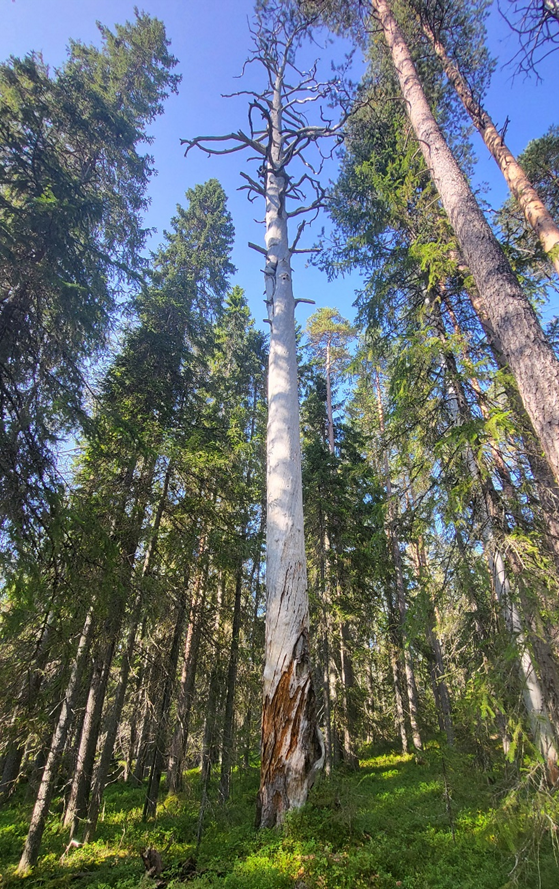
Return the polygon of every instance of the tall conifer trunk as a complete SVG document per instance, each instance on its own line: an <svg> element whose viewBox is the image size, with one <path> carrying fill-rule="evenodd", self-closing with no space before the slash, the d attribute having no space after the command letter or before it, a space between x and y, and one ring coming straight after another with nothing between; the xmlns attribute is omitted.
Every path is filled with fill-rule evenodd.
<svg viewBox="0 0 559 889"><path fill-rule="evenodd" d="M418 696L411 653L407 640L407 630L406 625L407 609L406 592L399 538L396 524L397 514L397 507L394 499L388 454L385 449L383 456L383 464L384 480L386 485L388 521L385 530L392 553L397 609L399 617L399 631L398 636L403 655L405 672L408 709L414 747L418 750L422 750L422 741L418 723ZM380 429L383 436L385 431L381 389L380 374L378 369L376 375L378 408Z"/></svg>
<svg viewBox="0 0 559 889"><path fill-rule="evenodd" d="M299 6L274 0L257 5L256 24L253 33L255 48L249 61L258 61L265 69L265 86L259 95L251 90L240 92L249 96L248 133L241 129L222 136L199 136L187 141L186 153L196 146L211 154L225 154L247 149L260 162L256 179L243 172L249 196L265 198L265 249L251 245L266 257L264 272L270 334L268 389L267 470L267 602L261 748L261 779L257 805L257 824L266 828L282 821L287 810L301 806L324 759L324 746L318 726L310 660L308 599L303 517L297 364L291 258L306 223L301 223L291 247L288 240L288 218L319 210L325 192L311 172L315 169L304 153L324 138L338 138L342 123L330 124L321 108L318 125L312 125L306 115L313 102L331 102L332 93L339 88L339 78L322 83L315 79L315 69L302 73L295 63L296 52L311 23ZM299 179L288 174L287 166L296 159L306 165ZM285 201L290 198L298 202L297 208L288 212ZM308 191L315 197L304 205Z"/></svg>
<svg viewBox="0 0 559 889"><path fill-rule="evenodd" d="M447 77L454 87L473 123L481 135L487 147L500 169L512 194L520 206L527 222L539 239L543 249L558 274L559 272L559 228L553 219L519 163L506 144L503 137L498 131L492 119L476 97L455 63L450 59L442 42L437 36L429 23L422 17L421 26L441 63Z"/></svg>
<svg viewBox="0 0 559 889"><path fill-rule="evenodd" d="M287 810L305 803L316 772L323 762L323 743L317 726L316 703L310 664L308 599L304 533L296 344L291 264L285 203L288 175L282 164L282 92L284 71L279 70L276 77L271 114L271 154L266 163L266 261L265 274L268 314L271 328L268 385L267 477L267 561L266 576L267 598L264 683L263 695L261 780L258 803L258 818L261 826L270 827L282 820Z"/></svg>
<svg viewBox="0 0 559 889"><path fill-rule="evenodd" d="M523 689L523 696L533 738L539 747L548 767L548 775L554 784L557 779L557 745L549 715L551 702L546 701L543 688L536 670L522 615L519 611L507 573L505 560L498 537L495 519L497 511L494 492L490 480L484 478L471 446L466 444L464 454L467 468L481 495L478 500L477 506L481 522L481 534L494 592L505 627L518 648L518 667ZM443 350L443 368L445 372L450 414L454 423L461 425L471 419L465 396L459 381L453 355L447 350ZM441 317L435 309L435 326L444 343L444 336L440 328Z"/></svg>
<svg viewBox="0 0 559 889"><path fill-rule="evenodd" d="M144 803L142 820L146 821L156 814L160 782L165 760L168 722L179 657L180 645L187 609L186 595L183 595L177 606L174 630L166 666L163 690L159 707L155 735L154 746L151 757L148 787ZM185 586L189 585L187 577Z"/></svg>
<svg viewBox="0 0 559 889"><path fill-rule="evenodd" d="M559 364L530 305L512 271L466 180L454 158L432 114L409 51L387 0L372 0L372 8L380 20L406 103L408 115L427 165L453 227L465 261L473 276L484 308L490 320L500 349L517 382L519 393L555 479L559 482Z"/></svg>
<svg viewBox="0 0 559 889"><path fill-rule="evenodd" d="M227 683L225 709L223 728L221 768L219 791L221 799L225 801L229 798L231 770L233 756L235 725L234 705L236 688L239 653L239 641L241 626L241 619L243 564L242 555L236 572L235 585L235 595L233 613L229 659L227 674Z"/></svg>
<svg viewBox="0 0 559 889"><path fill-rule="evenodd" d="M189 736L191 710L194 699L196 674L201 637L209 568L207 553L205 553L206 539L204 535L200 539L198 554L203 563L198 568L191 603L187 630L184 645L184 658L177 701L177 710L176 721L172 734L167 770L168 789L170 793L175 793L182 788L183 763Z"/></svg>
<svg viewBox="0 0 559 889"><path fill-rule="evenodd" d="M18 874L25 874L36 864L46 820L54 789L54 783L59 763L66 741L73 714L73 710L92 632L94 604L92 604L87 614L72 667L62 706L52 739L49 752L42 776L24 849L18 867Z"/></svg>

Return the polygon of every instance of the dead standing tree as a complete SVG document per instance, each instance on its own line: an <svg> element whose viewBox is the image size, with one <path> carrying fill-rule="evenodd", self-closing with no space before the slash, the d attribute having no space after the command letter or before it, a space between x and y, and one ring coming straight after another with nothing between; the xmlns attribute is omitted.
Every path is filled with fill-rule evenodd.
<svg viewBox="0 0 559 889"><path fill-rule="evenodd" d="M234 94L248 96L248 131L184 140L187 152L195 146L213 155L248 150L259 165L255 178L241 172L250 200L265 199L265 248L249 245L265 256L265 289L270 333L267 450L267 605L261 753L261 775L257 821L264 828L281 822L287 810L303 805L324 757L324 746L318 726L309 652L309 625L306 562L304 540L297 367L294 310L299 301L293 297L291 259L294 253L309 252L296 248L305 226L323 203L324 193L318 178L323 163L341 139L342 122L335 124L325 118L322 103L341 103L339 80L319 82L316 77L317 63L306 73L295 65L295 54L309 33L310 22L291 4L272 0L258 7L255 27L251 31L255 47L248 61L262 64L268 85L260 92L245 89ZM303 217L291 246L288 237L288 222L294 217ZM319 143L330 138L330 152L323 155ZM319 123L311 123L307 112L314 107ZM298 179L287 172L299 166Z"/></svg>
<svg viewBox="0 0 559 889"><path fill-rule="evenodd" d="M509 62L516 67L516 72L528 75L535 73L538 78L537 66L548 56L559 48L559 0L499 0L498 7L501 15L516 34L520 47L518 51Z"/></svg>

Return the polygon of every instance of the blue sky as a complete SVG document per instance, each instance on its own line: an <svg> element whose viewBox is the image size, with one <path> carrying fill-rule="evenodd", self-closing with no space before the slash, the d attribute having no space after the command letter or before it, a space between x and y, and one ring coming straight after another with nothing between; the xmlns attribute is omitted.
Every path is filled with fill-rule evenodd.
<svg viewBox="0 0 559 889"><path fill-rule="evenodd" d="M241 182L239 171L246 168L243 154L210 158L193 150L186 160L179 139L200 134L226 133L245 125L246 107L244 99L221 99L221 95L241 87L236 78L250 49L248 22L252 14L253 0L145 0L137 5L164 21L183 79L178 96L168 98L165 115L151 128L156 141L151 148L159 175L151 182L151 205L146 224L158 229L151 246L156 247L186 189L213 176L220 180L228 196L237 234L233 258L238 270L235 282L244 288L259 326L264 315L261 258L246 245L248 241L263 243L263 227L254 222L254 216L262 218L261 208L247 203L244 192L236 192ZM46 63L55 67L64 61L69 38L98 43L97 19L109 27L133 18L133 1L121 0L0 0L0 58L22 55L31 50L42 52ZM520 152L529 140L543 134L552 123L558 123L557 84L559 80L559 52L540 67L542 83L518 77L513 79L510 69L497 68L486 105L500 127L509 116L507 140L513 152ZM333 306L351 318L356 279L329 283L317 269L307 268L303 257L296 258L294 280L297 297L314 299L318 306ZM488 184L487 198L497 207L506 196L506 185L476 132L473 140L479 159L475 182ZM495 9L489 20L490 48L502 64L516 52L515 39ZM323 55L341 59L348 46L335 44ZM298 319L302 324L313 307L299 306ZM559 306L551 306L551 313L559 312ZM257 71L252 67L249 76L255 78ZM317 233L322 223L318 221L313 229Z"/></svg>

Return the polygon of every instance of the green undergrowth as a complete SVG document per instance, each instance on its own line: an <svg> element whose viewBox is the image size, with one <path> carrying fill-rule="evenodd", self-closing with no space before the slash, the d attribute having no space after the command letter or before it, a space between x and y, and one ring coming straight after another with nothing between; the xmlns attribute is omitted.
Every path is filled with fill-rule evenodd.
<svg viewBox="0 0 559 889"><path fill-rule="evenodd" d="M65 851L69 840L54 807L46 829L39 865L23 880L14 874L25 836L31 805L22 788L14 803L0 811L0 860L2 867L1 887L57 889L63 887L106 889L153 889L158 882L146 876L139 852L154 846L162 856L164 868L159 885L171 889L186 886L190 889L343 889L513 889L557 889L559 872L553 853L559 801L537 783L537 773L482 772L472 757L432 746L419 757L390 754L363 759L358 773L339 772L319 780L305 809L291 814L281 830L255 831L254 804L258 781L257 769L234 775L231 801L224 807L211 802L206 811L204 836L197 852L195 840L199 813L199 775L189 772L183 793L163 799L155 822L141 824L144 790L115 783L107 789L105 807L95 843Z"/></svg>

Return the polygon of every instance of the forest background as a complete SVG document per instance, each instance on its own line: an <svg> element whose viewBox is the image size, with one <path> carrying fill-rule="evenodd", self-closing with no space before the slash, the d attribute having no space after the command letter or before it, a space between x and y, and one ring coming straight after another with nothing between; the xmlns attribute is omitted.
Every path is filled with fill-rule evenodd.
<svg viewBox="0 0 559 889"><path fill-rule="evenodd" d="M2 721L2 847L10 858L9 879L80 880L86 885L137 885L126 871L141 839L148 885L310 886L447 887L461 865L461 885L500 887L507 876L520 885L552 885L557 847L557 742L559 734L559 657L557 637L558 503L491 330L470 310L476 299L403 116L382 116L394 99L381 90L397 89L381 59L375 127L366 127L370 100L349 124L351 141L332 206L338 230L320 218L300 246L311 244L323 223L335 246L317 262L349 273L330 280L304 258L295 258L295 296L351 316L356 290L360 290L360 349L347 384L349 349L356 332L340 316L299 309L309 345L300 355L304 482L314 671L327 774L300 818L289 816L283 833L254 835L246 820L257 768L264 581L265 338L261 260L247 244L262 244L261 209L238 191L243 155L209 159L196 150L185 159L180 139L234 131L246 122L246 96L227 100L220 93L261 88L255 65L236 81L250 48L248 5L154 4L145 11L163 18L177 68L161 48L159 90L179 90L159 108L134 54L95 27L132 20L133 10L123 5L25 4L5 4L5 57L40 51L53 76L70 43L74 67L60 68L59 109L67 134L55 150L84 174L101 173L103 203L91 191L72 228L73 204L63 200L64 176L19 205L17 162L30 160L31 188L44 157L48 177L59 163L39 139L28 153L15 151L9 113L5 137L6 225L3 368L5 558ZM499 60L485 103L517 153L557 121L549 90L557 67L553 56L538 64L539 80L500 66L518 50L496 8L492 10L489 49ZM543 258L513 215L493 216L507 194L487 159L472 170L489 218L512 226L507 250L547 323L557 310ZM150 181L144 223L154 229L145 246L155 251L142 289L137 268L127 281L119 265L143 239L126 211L142 207L142 166L131 152L119 168L118 148L131 132L126 113L146 122L158 176ZM442 82L426 65L431 94L466 169L470 159ZM319 33L317 45L302 48L303 67L320 55L322 74L354 44ZM48 105L18 106L18 78L3 66L5 108L33 128ZM84 270L98 295L109 280L123 311L82 304ZM35 230L17 229L22 207L52 222L36 267ZM111 338L98 366L88 360L87 342L99 345L108 319ZM50 463L53 451L69 446L78 462ZM137 27L157 44L163 32L143 17ZM79 129L102 106L100 133ZM384 805L395 848L382 847ZM25 339L30 292L38 324ZM403 862L393 852L412 837L415 849ZM81 235L89 246L113 245L116 253L81 250ZM335 157L324 167L322 182L339 174ZM118 226L119 212L133 234L127 245ZM357 49L352 76L358 81L365 65ZM25 284L46 255L46 275ZM139 93L121 88L133 70ZM57 341L56 310L69 336ZM528 380L546 374L527 360ZM545 184L555 203L556 173ZM116 138L103 146L104 125ZM75 299L76 319L63 313Z"/></svg>

